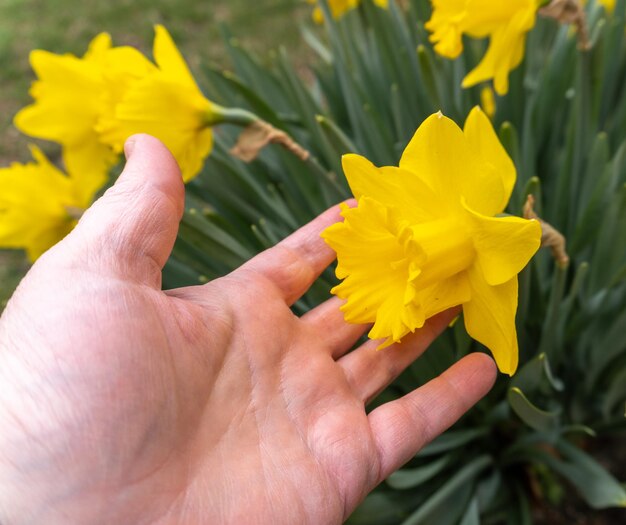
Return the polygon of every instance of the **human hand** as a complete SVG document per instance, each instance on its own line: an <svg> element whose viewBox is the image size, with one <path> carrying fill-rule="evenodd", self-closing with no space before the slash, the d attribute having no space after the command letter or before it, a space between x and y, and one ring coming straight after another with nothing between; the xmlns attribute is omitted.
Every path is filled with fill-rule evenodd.
<svg viewBox="0 0 626 525"><path fill-rule="evenodd" d="M0 524L19 524L329 524L342 522L372 489L450 425L489 390L496 376L494 363L486 354L472 354L417 391L365 413L365 405L410 364L447 325L455 312L441 313L401 344L378 352L374 340L348 352L367 327L345 324L334 297L298 319L289 309L335 256L318 235L324 228L340 219L338 207L332 208L272 249L267 250L227 276L201 286L161 292L161 270L173 246L183 208L184 189L174 160L156 139L138 135L131 140L126 169L116 184L87 211L74 231L35 264L8 305L0 324Z"/></svg>

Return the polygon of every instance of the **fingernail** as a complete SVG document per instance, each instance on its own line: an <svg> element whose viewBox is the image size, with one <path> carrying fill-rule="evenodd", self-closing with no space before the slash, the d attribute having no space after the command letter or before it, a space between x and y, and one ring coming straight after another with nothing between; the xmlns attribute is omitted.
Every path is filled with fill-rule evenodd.
<svg viewBox="0 0 626 525"><path fill-rule="evenodd" d="M127 161L130 157L134 149L136 140L134 137L129 137L131 138L127 139L124 145L124 151L126 159Z"/></svg>

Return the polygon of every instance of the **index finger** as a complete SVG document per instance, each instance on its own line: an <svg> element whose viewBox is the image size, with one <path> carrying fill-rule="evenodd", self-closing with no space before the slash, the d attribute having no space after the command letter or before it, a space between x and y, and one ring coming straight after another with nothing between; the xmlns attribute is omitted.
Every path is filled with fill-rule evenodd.
<svg viewBox="0 0 626 525"><path fill-rule="evenodd" d="M283 298L287 304L291 305L301 297L324 270L336 257L335 253L325 242L320 235L325 229L333 224L342 220L340 206L336 205L326 211L273 247L266 250L243 265L239 270L252 271L265 277L276 289ZM346 203L353 206L356 201L350 200Z"/></svg>

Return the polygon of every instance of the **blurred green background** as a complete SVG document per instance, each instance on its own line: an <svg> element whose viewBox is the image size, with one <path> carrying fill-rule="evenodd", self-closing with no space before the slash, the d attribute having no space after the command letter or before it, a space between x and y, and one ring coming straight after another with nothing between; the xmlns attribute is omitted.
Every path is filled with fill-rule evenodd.
<svg viewBox="0 0 626 525"><path fill-rule="evenodd" d="M244 47L255 50L261 58L271 50L284 45L295 62L303 69L311 55L300 36L300 25L310 20L311 7L301 0L150 0L0 0L0 167L7 166L12 162L29 160L28 142L38 142L52 159L59 157L58 147L49 143L41 143L20 134L11 124L15 113L30 102L29 86L34 77L30 68L28 57L31 49L43 49L58 53L84 54L91 39L100 32L109 32L115 45L132 45L151 57L153 26L158 23L167 27L195 74L199 74L201 64L217 64L228 67L222 43L222 32L230 30ZM23 253L0 250L0 312L28 266Z"/></svg>

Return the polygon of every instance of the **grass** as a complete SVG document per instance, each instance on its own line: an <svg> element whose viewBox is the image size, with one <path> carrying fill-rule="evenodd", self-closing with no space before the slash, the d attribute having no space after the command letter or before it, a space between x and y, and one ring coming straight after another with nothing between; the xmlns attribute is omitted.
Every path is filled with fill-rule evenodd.
<svg viewBox="0 0 626 525"><path fill-rule="evenodd" d="M30 103L28 89L33 77L28 60L31 49L43 49L58 53L84 54L90 41L96 34L105 31L111 34L115 45L133 45L151 57L154 24L160 23L167 27L193 70L203 63L217 63L227 65L222 46L221 28L227 26L245 47L252 47L261 55L282 45L287 47L293 56L306 57L305 45L299 35L299 23L309 20L310 8L301 0L255 0L252 10L250 0L116 0L109 2L94 0L0 0L0 168L15 161L24 162L30 159L27 144L33 140L23 136L12 126L12 119L19 109ZM0 310L27 267L24 256L19 252L0 250ZM58 158L58 148L51 144L40 144L52 158Z"/></svg>

